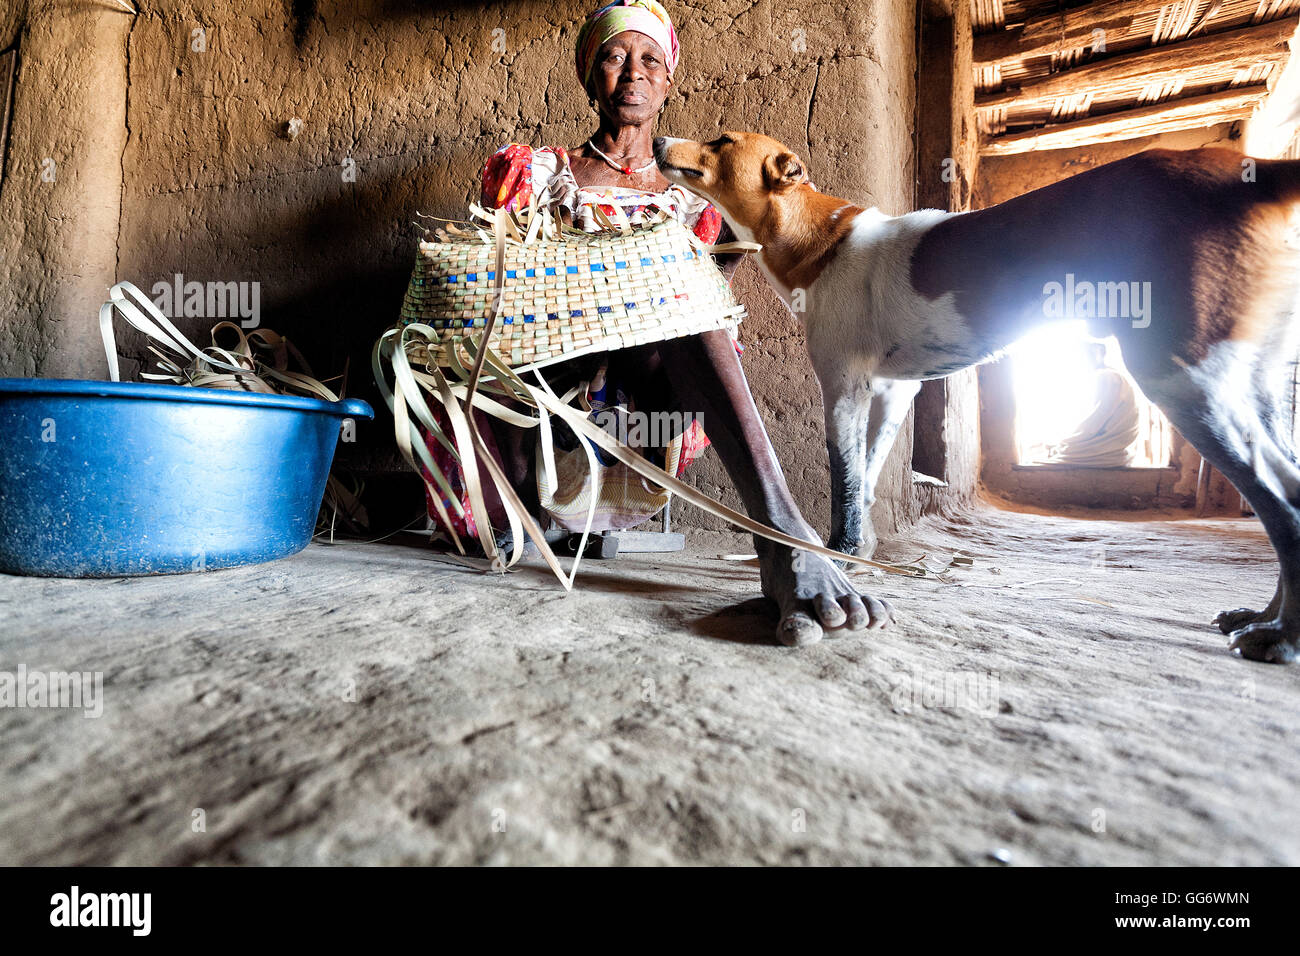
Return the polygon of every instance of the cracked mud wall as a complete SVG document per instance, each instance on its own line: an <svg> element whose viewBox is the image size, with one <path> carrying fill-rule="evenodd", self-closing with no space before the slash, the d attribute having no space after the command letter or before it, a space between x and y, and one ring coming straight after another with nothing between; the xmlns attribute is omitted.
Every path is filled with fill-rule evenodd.
<svg viewBox="0 0 1300 956"><path fill-rule="evenodd" d="M572 43L592 2L420 3L415 0L145 2L135 17L108 3L33 2L0 4L0 28L21 35L21 64L0 217L7 275L0 279L0 374L104 377L95 317L109 284L128 279L146 291L179 273L188 281L259 282L261 323L300 342L318 374L335 373L350 361L350 393L378 401L368 375L368 347L397 314L414 253L416 212L459 218L477 194L482 161L505 141L576 146L594 130L594 116L572 72ZM721 128L750 128L775 136L804 157L819 188L897 214L914 203L915 11L907 0L879 0L849 7L822 2L679 2L669 2L683 46L677 81L657 133L709 139ZM734 281L751 314L741 331L746 372L795 496L810 521L824 534L830 517L820 393L805 355L802 332L749 262ZM358 470L400 470L385 411L355 446L340 448L340 461ZM709 452L688 473L694 484L734 505L739 502L714 452ZM900 463L881 503L891 527L910 488ZM181 330L204 342L213 319L181 319ZM676 522L711 527L714 519L679 506ZM50 155L59 163L56 182L41 183L39 162ZM142 357L142 341L123 330L123 351ZM893 461L911 461L906 436ZM302 121L297 136L285 132L292 119Z"/></svg>

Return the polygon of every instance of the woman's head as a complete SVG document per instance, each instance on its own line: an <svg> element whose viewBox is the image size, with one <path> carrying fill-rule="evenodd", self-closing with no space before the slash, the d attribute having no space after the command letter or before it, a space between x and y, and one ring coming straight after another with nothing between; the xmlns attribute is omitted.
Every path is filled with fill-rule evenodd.
<svg viewBox="0 0 1300 956"><path fill-rule="evenodd" d="M661 110L678 63L679 47L676 33L666 11L656 0L618 0L591 14L578 33L575 61L578 75L589 97L598 102L601 112L623 124L643 123L650 120Z"/></svg>

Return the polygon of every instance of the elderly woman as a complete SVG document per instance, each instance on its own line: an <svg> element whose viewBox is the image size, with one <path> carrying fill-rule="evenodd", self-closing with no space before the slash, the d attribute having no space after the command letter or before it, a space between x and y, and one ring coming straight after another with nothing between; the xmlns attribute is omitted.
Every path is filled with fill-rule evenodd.
<svg viewBox="0 0 1300 956"><path fill-rule="evenodd" d="M592 233L601 229L592 207L611 214L616 206L636 225L652 198L708 244L732 238L717 210L705 200L665 180L651 154L656 122L673 84L679 57L678 38L666 10L654 0L618 0L590 15L579 32L575 57L578 76L599 116L597 130L581 145L570 149L507 144L486 161L482 175L482 203L489 208L520 209L536 192L549 191L569 223ZM619 404L640 411L688 411L697 421L663 448L642 449L646 456L677 476L712 440L752 517L804 540L819 541L796 507L753 402L738 359L739 346L725 329L561 363L547 373L558 392L573 382L589 382L587 397L595 411ZM840 571L824 558L757 539L763 592L777 603L782 617L777 634L786 645L817 641L825 629L884 626L891 614L885 603L860 596ZM492 421L498 456L522 500L566 527L581 527L585 514L585 468L557 469L568 488L547 489L545 508L540 505L526 431ZM666 499L617 462L605 459L595 529L631 527L658 511ZM459 491L457 465L440 445L429 446ZM565 428L560 453L587 460L572 433ZM719 256L718 263L729 279L741 256ZM473 520L467 496L461 501L470 519L456 530L473 539ZM505 525L498 513L489 515L495 528ZM500 505L489 495L490 512Z"/></svg>

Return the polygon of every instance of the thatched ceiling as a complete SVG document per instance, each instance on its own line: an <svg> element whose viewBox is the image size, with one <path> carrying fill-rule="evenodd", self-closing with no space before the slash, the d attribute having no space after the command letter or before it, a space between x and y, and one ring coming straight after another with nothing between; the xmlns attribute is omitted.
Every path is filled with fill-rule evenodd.
<svg viewBox="0 0 1300 956"><path fill-rule="evenodd" d="M1300 0L1191 0L1162 4L1154 0L1105 0L1087 3L1064 3L1039 0L973 0L976 101L984 153L991 154L1076 145L1247 118L1280 73L1290 54L1287 43L1300 17Z"/></svg>

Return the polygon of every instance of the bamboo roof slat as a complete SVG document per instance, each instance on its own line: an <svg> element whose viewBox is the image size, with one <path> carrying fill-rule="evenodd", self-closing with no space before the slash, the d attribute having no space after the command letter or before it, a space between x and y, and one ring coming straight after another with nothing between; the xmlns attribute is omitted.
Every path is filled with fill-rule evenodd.
<svg viewBox="0 0 1300 956"><path fill-rule="evenodd" d="M981 156L999 156L1036 150L1065 148L1153 135L1174 130L1211 126L1223 122L1248 118L1267 92L1266 86L1258 85L1176 100L1006 135L984 140L980 147Z"/></svg>

